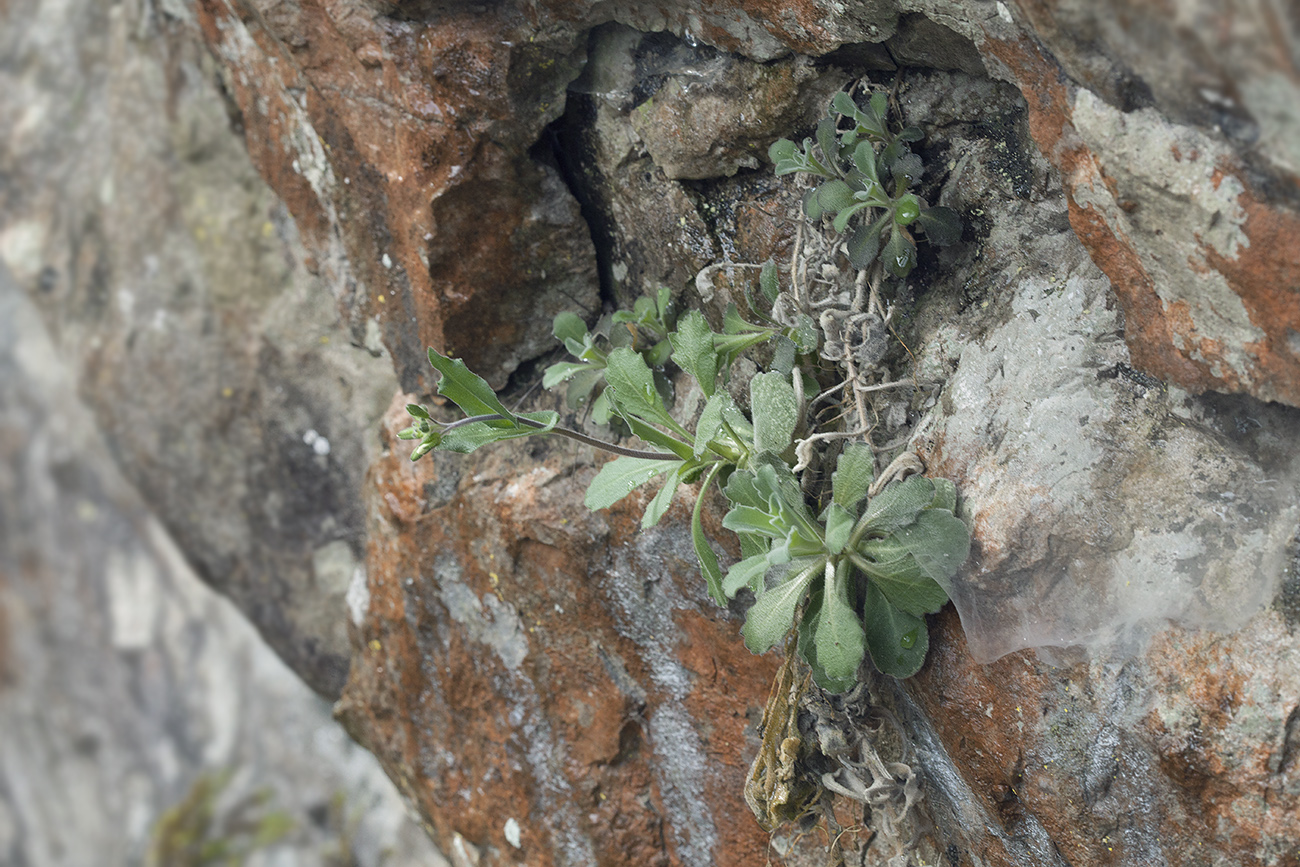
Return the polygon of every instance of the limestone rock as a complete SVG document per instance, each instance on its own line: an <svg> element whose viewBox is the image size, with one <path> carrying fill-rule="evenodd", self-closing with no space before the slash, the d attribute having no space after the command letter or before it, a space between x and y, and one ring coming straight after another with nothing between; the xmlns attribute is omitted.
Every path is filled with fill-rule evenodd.
<svg viewBox="0 0 1300 867"><path fill-rule="evenodd" d="M157 517L114 467L89 410L76 397L74 377L31 304L0 265L0 730L0 862L9 865L173 865L194 862L161 841L196 836L191 845L225 843L234 853L251 844L262 820L282 831L254 848L247 862L298 866L345 863L375 867L438 867L444 863L373 758L352 742L330 717L330 706L280 660L236 607L199 581ZM175 837L165 833L167 814L185 816ZM205 802L190 800L221 779L226 785ZM205 831L199 809L183 812L186 803L213 809Z"/></svg>
<svg viewBox="0 0 1300 867"><path fill-rule="evenodd" d="M654 534L634 533L635 503L590 516L580 504L593 456L543 441L410 466L393 441L402 402L431 395L426 345L456 353L523 406L559 407L533 390L555 311L596 315L665 284L716 321L766 257L790 261L799 190L765 170L763 137L806 135L828 91L864 76L925 132L923 195L964 215L962 243L923 258L896 304L898 345L881 368L911 384L881 398L880 444L895 436L960 484L977 552L953 591L958 613L938 617L932 663L913 684L874 693L906 729L930 791L919 858L993 864L1284 863L1300 833L1294 772L1294 548L1300 385L1300 225L1294 192L1294 22L1270 6L1211 14L1194 0L1174 4L1191 29L1166 23L1164 8L986 2L644 4L640 2L488 4L203 0L194 10L253 164L291 215L304 250L299 278L330 297L283 300L237 266L282 255L280 246L205 242L199 191L162 195L195 238L193 274L228 274L197 300L137 289L155 248L123 231L143 208L94 207L88 246L30 185L0 237L0 253L54 324L98 318L60 331L118 457L198 564L268 631L293 623L278 649L326 691L312 648L339 646L342 578L350 572L352 670L338 713L419 808L441 847L463 864L757 863L768 853L738 794L773 661L749 658L735 637L739 613L706 602L677 509ZM76 202L114 201L156 182L142 152L127 175L96 169L69 183ZM14 126L10 159L67 159L54 122L35 115ZM194 320L183 347L203 360L174 374L150 326L159 313ZM395 380L356 353L327 363L305 347L338 317L337 336L374 350ZM300 361L321 365L297 411L268 396ZM163 410L196 381L205 384L172 428ZM206 155L220 136L180 135L178 155ZM380 449L361 437L396 390ZM1033 655L1043 645L1087 646L1091 657ZM168 403L132 400L142 383L160 384ZM312 615L313 584L328 584L329 614ZM162 128L163 110L140 111L139 129ZM315 443L331 444L323 482Z"/></svg>

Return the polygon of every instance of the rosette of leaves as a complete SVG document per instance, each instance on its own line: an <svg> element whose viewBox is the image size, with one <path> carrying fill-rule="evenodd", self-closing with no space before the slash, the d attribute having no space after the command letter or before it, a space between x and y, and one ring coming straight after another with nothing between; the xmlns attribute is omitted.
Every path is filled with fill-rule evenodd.
<svg viewBox="0 0 1300 867"><path fill-rule="evenodd" d="M433 419L423 405L407 406L415 423L397 436L419 441L410 458L417 460L432 449L469 452L488 443L530 435L562 435L615 453L590 483L584 503L593 510L607 508L652 479L663 478L662 486L643 511L642 528L654 526L668 510L679 486L701 480L691 519L692 540L711 596L720 606L746 586L757 596L742 631L749 649L764 653L797 626L799 650L822 687L839 692L851 687L866 650L881 671L902 678L918 671L929 645L923 616L947 602L946 583L969 553L969 532L953 513L957 499L951 482L914 476L868 499L874 460L865 442L844 449L832 478L831 502L815 515L791 469L802 412L794 383L805 374L797 362L803 351L790 334L745 323L731 308L723 334L715 333L698 310L684 315L667 335L671 361L696 381L706 400L691 429L670 414L644 354L624 345L612 349L599 361L610 411L650 448L636 450L560 426L555 412L512 413L486 383L459 361L429 350L429 360L442 375L438 390L468 415L447 424ZM712 484L718 483L731 505L723 524L739 537L743 557L724 574L701 524L702 505ZM777 342L770 369L751 377L748 415L725 388L719 388L740 352L770 340Z"/></svg>
<svg viewBox="0 0 1300 867"><path fill-rule="evenodd" d="M872 481L872 456L866 443L853 443L842 452L832 479L832 500L816 517L804 500L798 481L784 464L770 460L759 462L753 473L734 472L724 490L733 506L722 524L739 535L745 556L730 568L722 583L728 597L747 587L758 597L742 630L748 649L761 654L781 641L797 621L799 651L822 688L839 693L856 683L856 673L867 649L880 672L904 679L920 669L929 647L924 614L936 612L947 602L950 579L969 554L969 530L955 514L956 493L951 481L917 476L890 485L873 498L866 497Z"/></svg>
<svg viewBox="0 0 1300 867"><path fill-rule="evenodd" d="M836 232L843 233L854 227L845 247L853 267L865 270L878 260L888 272L903 279L917 263L915 229L923 230L929 243L944 247L958 241L961 234L961 221L954 209L930 205L909 189L921 179L924 170L921 159L908 146L924 137L915 126L893 133L887 124L887 101L884 93L873 93L866 108L860 108L847 93L840 92L832 101L832 113L820 121L814 138L806 138L800 147L787 138L772 143L768 152L778 176L800 171L824 179L804 195L803 206L808 218L816 222L828 216ZM840 129L840 117L850 121L848 128Z"/></svg>

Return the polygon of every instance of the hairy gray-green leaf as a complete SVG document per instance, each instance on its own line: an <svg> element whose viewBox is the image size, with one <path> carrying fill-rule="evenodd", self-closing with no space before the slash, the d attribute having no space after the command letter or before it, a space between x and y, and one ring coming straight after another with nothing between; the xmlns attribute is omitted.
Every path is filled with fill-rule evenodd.
<svg viewBox="0 0 1300 867"><path fill-rule="evenodd" d="M825 559L814 562L794 577L777 586L764 591L748 612L742 632L747 648L755 654L762 654L780 642L793 626L795 611L804 597L813 578L818 576Z"/></svg>
<svg viewBox="0 0 1300 867"><path fill-rule="evenodd" d="M906 277L916 265L916 250L915 243L909 238L901 227L895 226L880 255L885 267L894 275L900 277Z"/></svg>
<svg viewBox="0 0 1300 867"><path fill-rule="evenodd" d="M593 369L591 365L583 362L559 362L550 366L545 370L542 383L544 388L549 389L562 382L566 381L581 371Z"/></svg>
<svg viewBox="0 0 1300 867"><path fill-rule="evenodd" d="M760 290L770 303L774 303L779 293L779 285L778 272L775 263L769 260L763 264L759 277Z"/></svg>
<svg viewBox="0 0 1300 867"><path fill-rule="evenodd" d="M970 536L966 525L947 510L929 509L917 516L915 522L898 529L895 534L911 553L924 573L942 586L949 587L951 578L970 554Z"/></svg>
<svg viewBox="0 0 1300 867"><path fill-rule="evenodd" d="M935 488L933 480L919 475L915 475L889 485L869 501L862 519L868 533L891 533L900 527L913 522L921 511L931 506L935 498Z"/></svg>
<svg viewBox="0 0 1300 867"><path fill-rule="evenodd" d="M612 350L608 358L606 372L607 387L613 391L612 400L616 409L622 413L638 416L646 421L663 425L682 435L690 436L669 414L655 385L653 374L641 355L629 348L622 347Z"/></svg>
<svg viewBox="0 0 1300 867"><path fill-rule="evenodd" d="M768 561L765 553L760 553L740 560L731 566L722 582L722 588L727 597L733 597L743 587L748 587L757 594L763 590L762 580L769 567Z"/></svg>
<svg viewBox="0 0 1300 867"><path fill-rule="evenodd" d="M697 467L680 461L676 468L669 472L662 486L643 512L641 523L641 529L647 529L655 526L671 506L675 493L681 482L684 474Z"/></svg>
<svg viewBox="0 0 1300 867"><path fill-rule="evenodd" d="M946 207L937 206L923 210L919 215L918 219L928 241L937 246L948 246L960 240L962 229L961 221L956 211Z"/></svg>
<svg viewBox="0 0 1300 867"><path fill-rule="evenodd" d="M833 179L822 184L817 191L818 201L824 211L837 213L853 204L855 200L853 195L853 191L845 181L838 179Z"/></svg>
<svg viewBox="0 0 1300 867"><path fill-rule="evenodd" d="M773 539L780 539L786 536L788 527L779 518L762 509L737 504L723 518L723 527L737 533L753 533Z"/></svg>
<svg viewBox="0 0 1300 867"><path fill-rule="evenodd" d="M696 424L694 451L694 456L698 458L708 450L708 443L718 438L725 432L724 423L724 412L728 405L734 405L734 401L724 389L715 392L707 401Z"/></svg>
<svg viewBox="0 0 1300 867"><path fill-rule="evenodd" d="M851 266L860 269L865 269L875 260L880 250L880 239L883 229L890 222L887 214L868 224L860 223L846 244Z"/></svg>
<svg viewBox="0 0 1300 867"><path fill-rule="evenodd" d="M816 132L817 140L829 167L833 172L839 169L838 141L836 135L836 123L834 118L824 117L819 122Z"/></svg>
<svg viewBox="0 0 1300 867"><path fill-rule="evenodd" d="M676 458L662 460L620 456L604 464L589 486L585 498L585 505L593 511L607 508L625 497L638 487L657 475L674 471L680 467L682 462Z"/></svg>
<svg viewBox="0 0 1300 867"><path fill-rule="evenodd" d="M442 374L438 387L438 393L450 399L469 416L491 414L498 414L507 420L513 420L514 414L505 408L487 382L469 370L463 361L445 356L430 348L427 353L431 365Z"/></svg>
<svg viewBox="0 0 1300 867"><path fill-rule="evenodd" d="M861 441L847 443L838 459L836 469L832 475L833 501L856 516L859 503L866 495L874 478L874 454L869 444Z"/></svg>
<svg viewBox="0 0 1300 867"><path fill-rule="evenodd" d="M901 679L912 676L921 668L928 650L928 633L925 621L921 618L900 610L889 602L874 583L869 583L866 592L863 621L867 646L876 666L881 672Z"/></svg>
<svg viewBox="0 0 1300 867"><path fill-rule="evenodd" d="M682 369L695 377L706 397L713 396L716 384L719 358L714 346L714 335L703 314L694 309L678 322L678 330L669 336L673 348L672 359Z"/></svg>
<svg viewBox="0 0 1300 867"><path fill-rule="evenodd" d="M850 587L847 567L842 563L836 571L826 573L814 641L817 664L816 669L823 674L817 685L832 692L844 692L857 682L857 670L865 652L865 635L862 622L850 601L849 594Z"/></svg>
<svg viewBox="0 0 1300 867"><path fill-rule="evenodd" d="M529 426L513 426L509 423L500 421L476 422L453 428L441 435L441 440L437 446L438 450L459 453L469 453L484 445L511 439L543 434L554 428L558 421L558 414L552 411L522 413L518 416L538 422L544 427L536 428Z"/></svg>
<svg viewBox="0 0 1300 867"><path fill-rule="evenodd" d="M585 339L588 332L587 327L583 319L573 312L563 311L556 316L553 323L553 335L563 343L572 340L582 343Z"/></svg>
<svg viewBox="0 0 1300 867"><path fill-rule="evenodd" d="M780 454L790 446L797 423L799 409L794 390L788 379L775 372L755 374L750 383L751 409L755 431L755 445L758 450Z"/></svg>
<svg viewBox="0 0 1300 867"><path fill-rule="evenodd" d="M856 519L853 513L836 503L832 502L825 511L823 518L825 525L825 545L828 552L839 553L845 549L849 541Z"/></svg>
<svg viewBox="0 0 1300 867"><path fill-rule="evenodd" d="M956 514L957 499L956 486L951 480L940 478L932 478L935 488L935 497L930 508L935 509L945 509Z"/></svg>
<svg viewBox="0 0 1300 867"><path fill-rule="evenodd" d="M869 565L863 571L888 599L902 611L916 615L931 614L941 609L948 600L948 593L917 565L917 560L896 537L891 536L863 546L866 559L853 559L860 569L863 564ZM883 550L886 545L890 551Z"/></svg>

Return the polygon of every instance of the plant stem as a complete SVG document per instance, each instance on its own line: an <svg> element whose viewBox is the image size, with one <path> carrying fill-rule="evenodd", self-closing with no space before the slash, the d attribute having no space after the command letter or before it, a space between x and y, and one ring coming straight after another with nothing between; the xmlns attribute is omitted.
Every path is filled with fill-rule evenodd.
<svg viewBox="0 0 1300 867"><path fill-rule="evenodd" d="M520 416L509 419L499 414L485 414L465 418L448 424L443 428L442 433L477 422L505 420L542 430L547 434L556 434L618 455L642 459L659 460L675 459L682 460L678 455L668 452L631 449L594 438L573 430L557 426L547 430L545 424Z"/></svg>

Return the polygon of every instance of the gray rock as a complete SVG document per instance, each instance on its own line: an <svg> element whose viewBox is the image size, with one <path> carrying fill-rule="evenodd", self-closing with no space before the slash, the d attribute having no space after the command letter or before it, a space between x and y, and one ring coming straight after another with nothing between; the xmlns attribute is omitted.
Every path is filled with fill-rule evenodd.
<svg viewBox="0 0 1300 867"><path fill-rule="evenodd" d="M214 780L228 780L216 801L212 836L237 847L248 843L251 831L235 824L241 799L265 797L266 801L243 814L254 819L276 814L288 822L283 836L252 854L249 865L445 865L374 760L331 720L331 708L275 655L238 610L200 582L163 526L114 467L92 416L76 397L74 378L35 310L0 266L0 731L0 863L38 867L177 863L158 850L161 818Z"/></svg>

